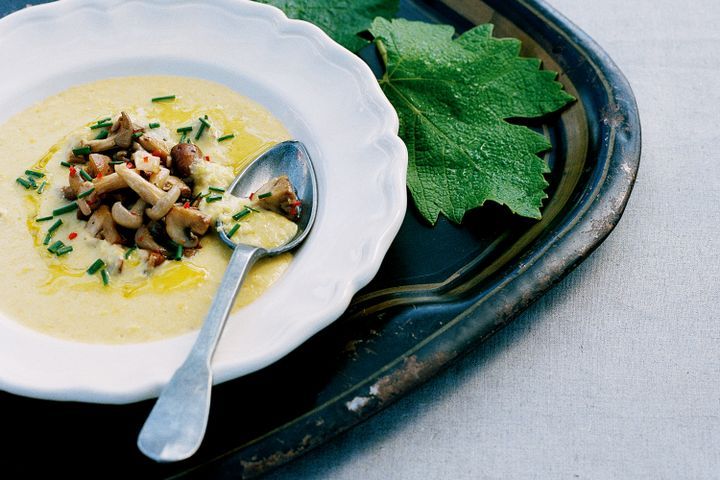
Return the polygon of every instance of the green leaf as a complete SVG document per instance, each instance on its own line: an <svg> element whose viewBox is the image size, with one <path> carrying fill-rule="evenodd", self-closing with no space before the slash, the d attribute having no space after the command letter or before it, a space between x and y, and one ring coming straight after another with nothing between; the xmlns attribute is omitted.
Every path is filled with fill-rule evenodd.
<svg viewBox="0 0 720 480"><path fill-rule="evenodd" d="M557 73L540 70L540 60L519 57L521 44L517 39L493 39L491 25L477 26L455 39L453 27L400 20L388 21L378 17L370 29L387 70L379 83L398 112L400 119L400 134L409 149L408 186L420 212L431 224L435 224L440 213L459 224L467 211L482 205L488 200L507 205L514 213L538 219L547 184L544 175L549 169L539 154L551 147L545 138L526 127L509 123L506 119L540 117L561 108L574 99L555 81Z"/></svg>
<svg viewBox="0 0 720 480"><path fill-rule="evenodd" d="M318 26L337 42L352 51L356 52L369 43L357 35L369 29L374 18L379 17L393 17L398 9L399 0L256 0L261 3L270 4L282 9L288 17L308 21Z"/></svg>

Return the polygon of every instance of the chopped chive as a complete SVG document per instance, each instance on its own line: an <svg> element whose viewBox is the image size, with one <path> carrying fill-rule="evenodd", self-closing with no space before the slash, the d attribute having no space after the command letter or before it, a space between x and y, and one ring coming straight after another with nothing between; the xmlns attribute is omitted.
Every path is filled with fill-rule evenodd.
<svg viewBox="0 0 720 480"><path fill-rule="evenodd" d="M108 130L104 130L98 133L98 135L94 138L97 140L105 139L109 136L109 132Z"/></svg>
<svg viewBox="0 0 720 480"><path fill-rule="evenodd" d="M102 268L105 267L105 263L102 259L98 259L85 271L90 275L92 275Z"/></svg>
<svg viewBox="0 0 720 480"><path fill-rule="evenodd" d="M158 128L160 127L160 123L156 122L153 122L148 124L148 127L152 129Z"/></svg>
<svg viewBox="0 0 720 480"><path fill-rule="evenodd" d="M187 126L185 127L180 127L176 129L176 132L179 133L189 132L193 130L193 127L191 126Z"/></svg>
<svg viewBox="0 0 720 480"><path fill-rule="evenodd" d="M114 161L110 161L109 164L114 165L122 164L127 163L126 161L122 160L112 160Z"/></svg>
<svg viewBox="0 0 720 480"><path fill-rule="evenodd" d="M213 196L209 196L205 199L207 203L210 203L218 201L222 199L224 197L221 195L211 195Z"/></svg>
<svg viewBox="0 0 720 480"><path fill-rule="evenodd" d="M91 187L93 188L88 189L77 195L77 198L80 199L84 198L88 196L94 192L95 188L96 187Z"/></svg>
<svg viewBox="0 0 720 480"><path fill-rule="evenodd" d="M52 237L52 233L47 233L43 241L43 245L48 245Z"/></svg>
<svg viewBox="0 0 720 480"><path fill-rule="evenodd" d="M26 179L24 180L28 181L33 189L37 188L38 185L33 177L26 177Z"/></svg>
<svg viewBox="0 0 720 480"><path fill-rule="evenodd" d="M240 225L236 223L227 233L227 236L230 238L236 233L240 226Z"/></svg>
<svg viewBox="0 0 720 480"><path fill-rule="evenodd" d="M54 254L56 253L58 249L64 246L63 242L58 240L59 241L54 242L51 246L47 248L48 251Z"/></svg>
<svg viewBox="0 0 720 480"><path fill-rule="evenodd" d="M246 206L246 208L253 212L258 212L260 211L252 207L248 206Z"/></svg>
<svg viewBox="0 0 720 480"><path fill-rule="evenodd" d="M103 283L105 286L109 285L109 280L110 282L109 275L106 269L103 268L101 271L101 275Z"/></svg>
<svg viewBox="0 0 720 480"><path fill-rule="evenodd" d="M235 137L235 134L229 134L222 136L217 139L218 142L222 142L233 138Z"/></svg>
<svg viewBox="0 0 720 480"><path fill-rule="evenodd" d="M183 246L180 244L178 244L175 256L175 260L181 260L181 259L183 255Z"/></svg>
<svg viewBox="0 0 720 480"><path fill-rule="evenodd" d="M104 122L100 122L94 125L92 125L91 124L90 129L96 129L103 128L112 127L113 123L111 122L106 121Z"/></svg>
<svg viewBox="0 0 720 480"><path fill-rule="evenodd" d="M199 118L199 120L205 127L210 128L211 126L211 125L207 120L207 115L205 115L204 118L202 117Z"/></svg>
<svg viewBox="0 0 720 480"><path fill-rule="evenodd" d="M242 210L233 215L232 218L237 221L243 218L251 213L251 211L249 208L245 207L246 208Z"/></svg>
<svg viewBox="0 0 720 480"><path fill-rule="evenodd" d="M72 150L73 154L77 156L80 156L90 154L92 150L90 146L86 146L84 147L79 147Z"/></svg>
<svg viewBox="0 0 720 480"><path fill-rule="evenodd" d="M110 117L106 117L97 121L96 124L100 124L112 120L112 118Z"/></svg>
<svg viewBox="0 0 720 480"><path fill-rule="evenodd" d="M155 97L150 100L153 102L169 101L177 99L176 98L176 95L169 95L165 96Z"/></svg>
<svg viewBox="0 0 720 480"><path fill-rule="evenodd" d="M32 170L27 170L26 169L25 174L32 177L41 178L42 178L46 175L43 173Z"/></svg>
<svg viewBox="0 0 720 480"><path fill-rule="evenodd" d="M187 132L183 132L181 137L179 141L179 143L184 143L187 135Z"/></svg>
<svg viewBox="0 0 720 480"><path fill-rule="evenodd" d="M128 249L124 255L124 259L128 259L131 254L137 249L137 246L133 246Z"/></svg>
<svg viewBox="0 0 720 480"><path fill-rule="evenodd" d="M198 140L199 140L202 135L203 134L206 127L206 124L202 122L195 137L196 142Z"/></svg>
<svg viewBox="0 0 720 480"><path fill-rule="evenodd" d="M53 216L61 215L67 213L71 212L77 209L79 207L78 206L77 202L72 202L70 203L65 205L54 210L53 211Z"/></svg>
<svg viewBox="0 0 720 480"><path fill-rule="evenodd" d="M143 136L144 132L136 132L132 134L132 138L135 139L137 139Z"/></svg>
<svg viewBox="0 0 720 480"><path fill-rule="evenodd" d="M93 179L94 178L83 169L79 169L79 173L82 177L84 179L87 181L91 182Z"/></svg>
<svg viewBox="0 0 720 480"><path fill-rule="evenodd" d="M272 194L271 192L268 192L258 195L258 198L261 199L267 198L273 195Z"/></svg>
<svg viewBox="0 0 720 480"><path fill-rule="evenodd" d="M63 223L62 219L59 219L49 228L47 233L53 234Z"/></svg>
<svg viewBox="0 0 720 480"><path fill-rule="evenodd" d="M19 178L16 179L16 182L20 184L26 189L30 189L32 186L32 185L28 180L19 177Z"/></svg>
<svg viewBox="0 0 720 480"><path fill-rule="evenodd" d="M39 194L42 194L47 183L46 181L43 181L37 190L38 195Z"/></svg>
<svg viewBox="0 0 720 480"><path fill-rule="evenodd" d="M55 252L58 257L63 255L67 253L69 253L73 251L73 247L71 246L62 246Z"/></svg>
<svg viewBox="0 0 720 480"><path fill-rule="evenodd" d="M36 218L37 223L38 222L42 222L52 220L54 217L51 215L47 216L41 217Z"/></svg>
<svg viewBox="0 0 720 480"><path fill-rule="evenodd" d="M61 161L60 164L65 167L69 167L72 166L69 162L63 161Z"/></svg>
<svg viewBox="0 0 720 480"><path fill-rule="evenodd" d="M222 193L226 191L225 188L217 187L213 186L209 186L208 189L208 190Z"/></svg>

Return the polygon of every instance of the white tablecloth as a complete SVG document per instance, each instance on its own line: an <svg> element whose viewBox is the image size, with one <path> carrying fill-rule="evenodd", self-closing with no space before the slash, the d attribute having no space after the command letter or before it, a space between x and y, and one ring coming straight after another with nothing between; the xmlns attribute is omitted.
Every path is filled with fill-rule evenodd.
<svg viewBox="0 0 720 480"><path fill-rule="evenodd" d="M272 474L272 479L331 479L628 478L639 479L720 478L720 319L717 311L720 281L720 0L552 0L552 4L597 40L627 75L637 96L643 125L643 157L635 190L620 225L591 258L513 324L444 373L366 423Z"/></svg>

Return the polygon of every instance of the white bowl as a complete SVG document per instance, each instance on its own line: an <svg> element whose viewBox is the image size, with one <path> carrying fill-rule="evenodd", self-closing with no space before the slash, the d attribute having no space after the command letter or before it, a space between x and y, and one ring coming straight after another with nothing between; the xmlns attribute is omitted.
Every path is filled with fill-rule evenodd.
<svg viewBox="0 0 720 480"><path fill-rule="evenodd" d="M315 227L284 276L265 295L230 318L213 363L217 383L255 371L281 358L341 315L355 292L371 281L400 226L406 207L407 150L397 135L398 119L369 68L358 57L333 42L324 32L309 23L289 19L274 7L242 0L185 1L155 0L65 0L55 3L25 9L0 20L0 122L40 100L77 84L108 77L144 74L168 74L192 76L220 82L264 105L287 126L294 137L307 145L318 172L320 206ZM24 327L10 318L0 315L0 389L37 398L123 404L156 396L189 351L195 334L150 343L114 346L83 344L55 339ZM105 53L110 45L124 45L111 55Z"/></svg>

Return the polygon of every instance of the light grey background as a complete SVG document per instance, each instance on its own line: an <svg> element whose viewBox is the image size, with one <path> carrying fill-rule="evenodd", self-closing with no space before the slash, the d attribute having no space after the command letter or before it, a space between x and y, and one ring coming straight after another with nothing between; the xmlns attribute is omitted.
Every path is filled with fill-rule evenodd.
<svg viewBox="0 0 720 480"><path fill-rule="evenodd" d="M426 385L367 422L269 476L272 480L301 479L408 479L645 478L649 479L720 478L720 321L716 310L720 287L720 0L552 0L552 4L599 42L627 75L637 96L643 125L643 156L637 183L625 214L616 230L589 260L503 332Z"/></svg>

